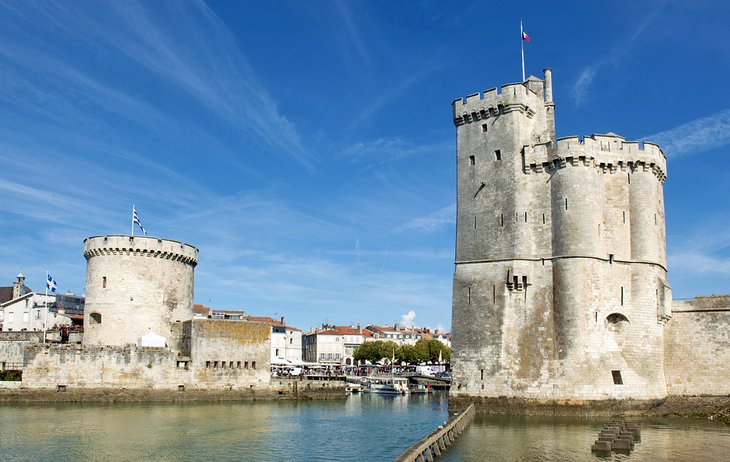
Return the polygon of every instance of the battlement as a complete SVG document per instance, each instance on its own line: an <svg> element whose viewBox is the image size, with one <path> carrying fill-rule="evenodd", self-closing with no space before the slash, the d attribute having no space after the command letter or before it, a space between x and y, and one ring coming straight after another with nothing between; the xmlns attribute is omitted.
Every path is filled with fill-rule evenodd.
<svg viewBox="0 0 730 462"><path fill-rule="evenodd" d="M94 256L123 254L152 257L180 261L196 267L198 260L198 249L188 244L172 240L154 237L122 235L108 235L104 236L93 236L84 240L84 255L87 260Z"/></svg>
<svg viewBox="0 0 730 462"><path fill-rule="evenodd" d="M628 169L635 170L640 168L646 171L651 170L662 183L666 178L666 158L657 144L646 142L642 143L625 141L624 137L610 133L603 135L596 134L582 138L575 136L559 138L554 145L550 142L524 147L524 169L527 174L530 170L543 171L555 167L559 168L569 163L573 165L595 166L609 172L622 171Z"/></svg>
<svg viewBox="0 0 730 462"><path fill-rule="evenodd" d="M459 125L496 116L503 113L511 112L516 110L524 113L531 118L544 103L542 96L528 88L528 82L524 83L516 83L503 85L501 89L493 88L480 93L475 93L464 98L458 98L452 103L453 109L454 124Z"/></svg>

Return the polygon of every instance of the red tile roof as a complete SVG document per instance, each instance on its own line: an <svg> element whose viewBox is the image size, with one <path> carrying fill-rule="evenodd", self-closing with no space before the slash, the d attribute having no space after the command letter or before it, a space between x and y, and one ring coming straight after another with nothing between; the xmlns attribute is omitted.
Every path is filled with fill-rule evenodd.
<svg viewBox="0 0 730 462"><path fill-rule="evenodd" d="M258 322L267 323L272 326L276 326L283 327L287 329L295 331L301 330L295 327L287 326L279 321L276 320L270 317L260 316L246 316L245 319L254 322Z"/></svg>

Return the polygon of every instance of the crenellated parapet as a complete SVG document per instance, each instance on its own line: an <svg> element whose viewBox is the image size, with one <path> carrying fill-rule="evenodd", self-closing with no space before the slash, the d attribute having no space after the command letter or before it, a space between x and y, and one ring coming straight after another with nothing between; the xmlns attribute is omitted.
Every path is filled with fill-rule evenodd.
<svg viewBox="0 0 730 462"><path fill-rule="evenodd" d="M516 111L525 114L528 118L532 118L538 110L542 110L544 102L542 97L529 88L530 81L529 82L508 84L479 93L475 93L464 98L458 98L452 103L454 124L457 126L499 116L499 115Z"/></svg>
<svg viewBox="0 0 730 462"><path fill-rule="evenodd" d="M524 160L523 169L525 173L538 172L548 172L570 165L592 167L599 169L604 173L631 172L644 171L653 173L662 184L666 178L666 158L658 145L647 142L642 143L625 141L623 137L612 134L606 135L592 135L582 139L576 136L559 138L555 144L549 142L524 147Z"/></svg>
<svg viewBox="0 0 730 462"><path fill-rule="evenodd" d="M177 241L159 238L143 236L116 235L90 237L84 240L84 256L88 261L90 257L120 255L156 258L181 262L195 267L198 262L198 249L193 246Z"/></svg>

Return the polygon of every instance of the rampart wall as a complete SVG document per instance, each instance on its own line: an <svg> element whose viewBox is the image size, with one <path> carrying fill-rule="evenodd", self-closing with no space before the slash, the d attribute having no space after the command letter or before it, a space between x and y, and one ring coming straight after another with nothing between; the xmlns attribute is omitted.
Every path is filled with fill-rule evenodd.
<svg viewBox="0 0 730 462"><path fill-rule="evenodd" d="M668 392L671 395L730 395L730 294L720 296L704 296L689 300L674 300L672 307L672 316L666 327L665 337L665 373Z"/></svg>
<svg viewBox="0 0 730 462"><path fill-rule="evenodd" d="M267 385L270 376L271 329L270 324L244 321L193 319L191 323L190 355L192 360L191 367L194 372L193 381L201 387L213 387L222 383L246 384L258 387Z"/></svg>

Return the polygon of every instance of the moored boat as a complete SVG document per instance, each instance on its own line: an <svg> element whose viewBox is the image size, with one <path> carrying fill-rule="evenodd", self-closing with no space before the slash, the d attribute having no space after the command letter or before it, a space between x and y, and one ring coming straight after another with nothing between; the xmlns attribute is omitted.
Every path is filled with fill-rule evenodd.
<svg viewBox="0 0 730 462"><path fill-rule="evenodd" d="M383 394L407 394L410 392L408 386L408 379L402 377L388 376L372 376L370 377L364 377L362 383L364 392Z"/></svg>

